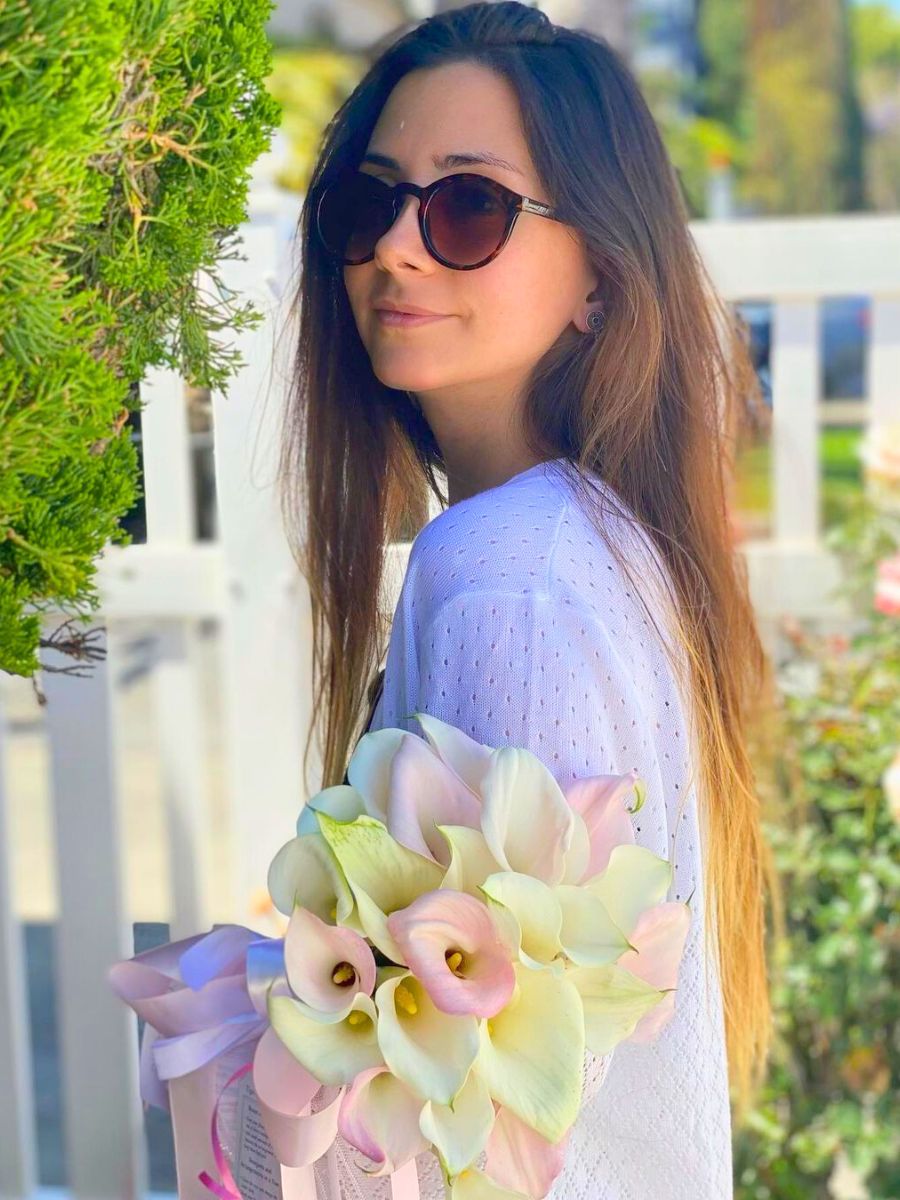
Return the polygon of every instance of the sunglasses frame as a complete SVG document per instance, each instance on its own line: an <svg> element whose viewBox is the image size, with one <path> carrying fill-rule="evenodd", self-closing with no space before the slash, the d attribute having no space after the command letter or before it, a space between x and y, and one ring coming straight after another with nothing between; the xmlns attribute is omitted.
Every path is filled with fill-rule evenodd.
<svg viewBox="0 0 900 1200"><path fill-rule="evenodd" d="M316 228L321 242L327 252L347 265L361 265L374 259L374 249L364 258L348 259L329 249L322 232L321 215L323 203L331 190L350 176L363 175L384 187L390 195L393 210L391 220L381 237L392 228L400 214L406 195L413 195L418 201L418 224L423 243L431 256L442 265L454 270L473 270L484 266L496 258L510 238L520 213L530 213L558 221L563 220L553 207L516 192L488 176L475 172L458 172L444 176L423 187L404 180L393 186L367 172L349 168L337 176L324 186L316 204ZM473 264L461 265L451 262L439 253L430 236L428 229L428 211L433 197L445 188L458 180L476 180L489 188L506 208L506 221L501 239L495 249L483 259Z"/></svg>

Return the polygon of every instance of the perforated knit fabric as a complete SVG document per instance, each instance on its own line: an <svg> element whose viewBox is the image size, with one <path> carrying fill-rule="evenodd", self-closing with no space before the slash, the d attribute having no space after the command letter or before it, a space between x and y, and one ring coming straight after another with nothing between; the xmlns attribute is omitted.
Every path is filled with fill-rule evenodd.
<svg viewBox="0 0 900 1200"><path fill-rule="evenodd" d="M630 583L571 488L571 465L558 458L519 473L504 483L452 505L422 528L414 542L395 615L385 666L384 689L369 728L399 727L424 736L411 714L421 710L461 728L484 745L525 747L541 757L561 786L580 776L638 771L647 787L645 805L631 818L637 843L675 863L669 900L691 900L692 921L679 973L674 1016L653 1043L622 1043L602 1058L586 1053L582 1107L570 1134L564 1167L548 1195L552 1200L729 1200L733 1196L731 1130L721 992L715 962L704 955L701 837L705 837L690 776L693 758L683 705L660 639L672 637L660 560L611 489L591 477L609 504L603 527L638 567L642 593L650 595L662 635L647 621ZM391 1200L389 1180L365 1178L358 1166L368 1161L340 1138L316 1168L320 1200ZM444 1200L444 1189L436 1160L429 1151L416 1159L422 1200Z"/></svg>

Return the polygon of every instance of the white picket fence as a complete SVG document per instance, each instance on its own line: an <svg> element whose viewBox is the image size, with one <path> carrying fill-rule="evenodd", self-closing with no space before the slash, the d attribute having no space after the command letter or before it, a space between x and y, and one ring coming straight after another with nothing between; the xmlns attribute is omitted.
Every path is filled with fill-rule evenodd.
<svg viewBox="0 0 900 1200"><path fill-rule="evenodd" d="M105 986L108 964L133 953L132 922L148 919L126 904L122 810L125 751L121 678L127 639L138 622L156 638L153 676L156 749L169 868L169 912L173 939L209 926L212 917L256 925L252 906L273 853L291 833L302 797L299 766L310 710L309 600L287 549L274 496L274 461L288 342L283 304L289 269L285 238L298 208L294 197L256 194L245 234L246 262L232 264L227 281L267 312L266 324L238 339L247 366L214 410L218 533L213 544L195 541L188 430L181 381L158 371L145 382L143 419L147 544L109 548L99 571L107 656L85 679L44 672L42 682L48 701L43 718L53 815L52 856L56 880L57 998L69 1193L91 1200L145 1195L147 1177L133 1017ZM825 296L869 295L873 304L866 409L869 418L900 416L900 217L863 217L694 223L693 233L719 287L728 299L773 301L772 368L774 403L773 538L744 546L760 615L827 615L835 568L819 546L819 354L817 305ZM6 686L0 689L0 1198L39 1195L21 921L12 896L17 847L10 837L9 814L22 780L11 777L3 711ZM198 666L199 621L216 623L227 841L226 919L211 912L208 724L213 720ZM408 545L394 547L398 585ZM51 666L66 661L48 651L42 657Z"/></svg>

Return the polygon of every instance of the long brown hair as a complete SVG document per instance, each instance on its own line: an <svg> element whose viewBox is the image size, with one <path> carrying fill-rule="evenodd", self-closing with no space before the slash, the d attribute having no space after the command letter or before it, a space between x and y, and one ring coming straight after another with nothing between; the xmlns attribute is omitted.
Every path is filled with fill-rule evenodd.
<svg viewBox="0 0 900 1200"><path fill-rule="evenodd" d="M311 197L344 166L359 164L381 109L395 84L409 71L469 59L501 73L517 90L527 141L540 177L564 219L579 230L601 277L606 325L598 340L568 328L533 371L521 409L526 439L538 460L564 456L584 473L595 473L623 499L663 556L677 602L679 651L671 660L689 700L697 756L695 784L708 839L705 858L707 951L719 954L732 1094L740 1124L763 1083L772 1030L766 953L765 886L777 900L777 881L760 822L761 752L772 738L753 737L773 708L773 675L756 626L745 574L728 518L735 446L763 409L741 322L715 292L691 237L681 189L649 109L626 65L602 37L552 24L541 11L516 3L479 3L437 15L401 32L382 51L326 129L298 224L302 258L297 300L299 319L294 385L285 414L279 482L288 534L310 589L313 625L314 712L303 765L305 780L311 739L318 730L324 787L340 782L364 715L367 684L385 655L391 613L383 605L385 548L426 523L430 494L447 504L435 472L445 468L438 445L412 396L378 381L353 320L339 265L313 237ZM718 928L717 946L712 943L712 911ZM624 571L630 565L612 544Z"/></svg>

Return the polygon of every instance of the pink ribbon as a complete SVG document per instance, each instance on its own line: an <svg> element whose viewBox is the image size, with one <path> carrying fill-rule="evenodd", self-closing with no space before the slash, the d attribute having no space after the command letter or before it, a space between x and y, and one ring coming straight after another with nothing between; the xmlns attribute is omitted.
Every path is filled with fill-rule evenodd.
<svg viewBox="0 0 900 1200"><path fill-rule="evenodd" d="M212 1155L221 1183L204 1168L195 1177L207 1191L184 1189L179 1175L179 1197L208 1195L210 1191L224 1200L241 1200L218 1130L219 1107L226 1089L250 1072L264 1127L280 1166L283 1200L317 1200L312 1164L328 1150L336 1138L338 1112L344 1089L318 1113L310 1110L323 1085L293 1057L268 1024L266 997L270 988L289 993L284 970L283 939L265 938L239 925L215 925L210 932L160 946L113 965L107 976L112 989L145 1021L140 1057L140 1090L143 1101L173 1112L177 1158L199 1154L194 1134L197 1116L212 1110L209 1133ZM420 1200L415 1159L390 1175L393 1200ZM210 1104L214 1092L212 1071L220 1056L233 1054L249 1059L236 1067Z"/></svg>

